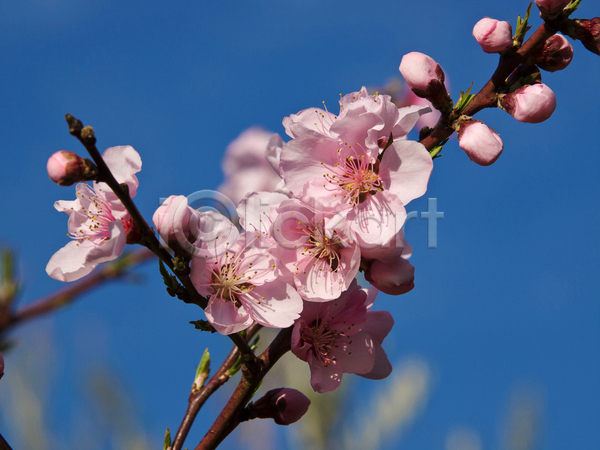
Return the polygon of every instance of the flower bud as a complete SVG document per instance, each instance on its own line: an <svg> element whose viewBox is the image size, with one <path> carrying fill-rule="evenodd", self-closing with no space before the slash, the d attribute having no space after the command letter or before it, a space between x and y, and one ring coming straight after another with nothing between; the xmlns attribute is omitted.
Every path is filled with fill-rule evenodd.
<svg viewBox="0 0 600 450"><path fill-rule="evenodd" d="M486 53L498 53L503 51L510 47L513 43L512 28L509 22L505 21L500 21L491 18L485 17L478 22L474 27L472 33L475 39Z"/></svg>
<svg viewBox="0 0 600 450"><path fill-rule="evenodd" d="M414 267L406 259L400 258L394 262L388 264L378 260L373 261L371 265L365 270L365 277L374 287L383 292L390 295L400 295L408 292L414 288Z"/></svg>
<svg viewBox="0 0 600 450"><path fill-rule="evenodd" d="M412 52L403 56L399 69L407 84L415 94L420 97L429 99L433 103L439 103L444 100L446 93L446 89L444 84L445 74L435 60L428 56L418 52Z"/></svg>
<svg viewBox="0 0 600 450"><path fill-rule="evenodd" d="M0 351L0 378L2 378L4 374L4 359L2 354Z"/></svg>
<svg viewBox="0 0 600 450"><path fill-rule="evenodd" d="M569 30L569 36L575 39L581 40L582 44L590 51L600 56L600 17L596 17L592 19L583 19L585 20L575 19L572 23L575 30Z"/></svg>
<svg viewBox="0 0 600 450"><path fill-rule="evenodd" d="M526 123L539 123L549 118L556 108L556 99L552 90L544 84L539 84L524 86L506 95L502 100L502 107L518 121Z"/></svg>
<svg viewBox="0 0 600 450"><path fill-rule="evenodd" d="M542 69L550 72L554 72L566 68L573 58L573 47L563 35L557 33L546 40L543 46L538 47L532 51L531 56L533 63L540 67Z"/></svg>
<svg viewBox="0 0 600 450"><path fill-rule="evenodd" d="M86 166L84 159L72 152L66 151L58 151L51 156L47 163L47 168L48 174L51 180L61 186L69 186L75 183L85 180Z"/></svg>
<svg viewBox="0 0 600 450"><path fill-rule="evenodd" d="M546 13L554 14L559 12L563 10L565 6L569 4L571 0L535 0L536 4L542 13Z"/></svg>
<svg viewBox="0 0 600 450"><path fill-rule="evenodd" d="M152 219L158 233L165 242L171 246L177 243L185 244L190 236L190 218L194 210L188 206L187 197L180 195L179 196L171 195L163 203L155 212Z"/></svg>
<svg viewBox="0 0 600 450"><path fill-rule="evenodd" d="M262 397L254 403L249 405L247 413L249 414L248 419L261 418L273 418L276 423L280 425L289 425L297 421L306 413L311 402L305 395L295 389L287 388L277 388L269 391Z"/></svg>
<svg viewBox="0 0 600 450"><path fill-rule="evenodd" d="M472 119L462 124L458 132L458 139L460 148L464 150L472 161L480 165L485 166L493 164L498 158L503 150L503 143L497 133L481 121Z"/></svg>

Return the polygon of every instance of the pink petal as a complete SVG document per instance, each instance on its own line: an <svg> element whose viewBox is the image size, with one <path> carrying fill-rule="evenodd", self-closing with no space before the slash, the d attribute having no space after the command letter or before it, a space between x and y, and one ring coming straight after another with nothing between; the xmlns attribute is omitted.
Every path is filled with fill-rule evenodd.
<svg viewBox="0 0 600 450"><path fill-rule="evenodd" d="M98 242L86 241L81 242L74 240L69 243L54 254L51 258L46 267L46 271L49 276L59 281L63 281L68 282L77 280L90 273L98 264L114 260L122 253L126 242L126 234L122 222L119 220L109 223L110 238L106 240Z"/></svg>
<svg viewBox="0 0 600 450"><path fill-rule="evenodd" d="M392 370L392 366L387 356L380 343L374 341L375 359L374 363L373 368L370 372L358 375L364 378L375 380L383 379L387 377L391 374Z"/></svg>
<svg viewBox="0 0 600 450"><path fill-rule="evenodd" d="M382 158L379 173L380 177L383 179L388 191L398 196L401 202L406 205L412 200L421 196L427 191L427 185L433 166L432 158L426 148L420 143L413 141L401 140L403 141L395 141L385 152Z"/></svg>
<svg viewBox="0 0 600 450"><path fill-rule="evenodd" d="M109 148L103 153L102 157L118 183L126 183L129 188L130 197L135 197L139 182L135 174L141 171L142 163L140 155L130 146L118 146Z"/></svg>
<svg viewBox="0 0 600 450"><path fill-rule="evenodd" d="M351 223L351 228L356 234L361 248L370 248L388 243L398 232L404 224L406 217L406 212L402 203L395 195L385 191L372 195L367 195L366 200L358 205L353 212L348 215L348 219Z"/></svg>
<svg viewBox="0 0 600 450"><path fill-rule="evenodd" d="M321 393L333 391L340 385L343 373L340 366L334 362L331 363L325 366L319 361L313 358L312 354L310 354L308 362L311 370L311 379L310 381L311 385L315 391Z"/></svg>
<svg viewBox="0 0 600 450"><path fill-rule="evenodd" d="M205 310L205 314L208 320L220 334L227 335L244 330L250 326L253 322L251 317L244 307L237 308L233 301L224 301L212 295Z"/></svg>
<svg viewBox="0 0 600 450"><path fill-rule="evenodd" d="M260 286L256 286L247 294L240 299L249 311L253 319L264 326L278 328L286 328L294 324L294 321L299 318L303 307L303 303L298 293L288 284L278 281L274 281Z"/></svg>

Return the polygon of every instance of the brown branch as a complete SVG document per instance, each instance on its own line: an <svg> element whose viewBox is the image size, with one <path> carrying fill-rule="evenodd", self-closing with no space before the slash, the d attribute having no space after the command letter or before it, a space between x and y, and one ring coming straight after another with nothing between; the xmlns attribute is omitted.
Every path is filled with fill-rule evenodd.
<svg viewBox="0 0 600 450"><path fill-rule="evenodd" d="M198 413L208 398L230 379L228 372L237 361L240 355L238 347L235 345L218 370L207 384L198 390L192 389L189 399L187 410L173 441L172 450L180 450ZM247 331L245 341L243 342L248 342L263 326L254 323Z"/></svg>
<svg viewBox="0 0 600 450"><path fill-rule="evenodd" d="M557 30L556 26L544 22L522 46L517 52L501 56L498 66L491 78L477 94L460 115L472 116L483 109L496 106L496 96L500 89L504 86L506 78L523 62L533 49L544 43L546 39L555 34ZM445 139L449 137L455 132L451 125L459 116L453 113L450 117L441 117L432 132L426 137L420 141L428 150L432 149Z"/></svg>
<svg viewBox="0 0 600 450"><path fill-rule="evenodd" d="M96 270L91 274L79 281L73 283L47 296L22 307L14 311L9 313L5 319L1 320L0 327L0 334L5 332L10 328L22 322L27 321L52 312L74 301L80 296L106 281L117 279L127 275L134 266L154 258L154 254L145 248L128 253L124 255L114 262L106 264Z"/></svg>
<svg viewBox="0 0 600 450"><path fill-rule="evenodd" d="M6 441L0 433L0 450L12 450L12 449L8 443Z"/></svg>
<svg viewBox="0 0 600 450"><path fill-rule="evenodd" d="M228 402L207 433L195 449L198 450L211 450L216 448L237 426L240 422L239 417L240 413L251 399L260 382L281 356L290 350L292 327L280 331L278 335L271 344L258 359L262 362L262 367L257 371L253 373L248 370L244 367L242 369L242 376L238 385Z"/></svg>

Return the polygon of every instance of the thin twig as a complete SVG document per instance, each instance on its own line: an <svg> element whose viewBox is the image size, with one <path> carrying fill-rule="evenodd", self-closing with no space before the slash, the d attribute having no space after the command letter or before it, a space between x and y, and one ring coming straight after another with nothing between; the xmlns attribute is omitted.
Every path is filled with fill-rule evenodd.
<svg viewBox="0 0 600 450"><path fill-rule="evenodd" d="M271 344L259 358L263 365L257 373L251 373L242 367L242 376L238 385L228 402L207 433L195 449L197 450L213 450L235 429L240 422L239 417L240 413L251 399L260 382L281 356L291 349L291 341L292 327L281 330Z"/></svg>
<svg viewBox="0 0 600 450"><path fill-rule="evenodd" d="M0 335L10 328L22 322L27 321L52 312L72 302L85 293L104 282L120 278L128 274L133 267L139 264L154 258L156 256L147 249L143 248L126 254L115 261L104 265L96 270L91 274L79 281L73 283L45 297L19 308L15 311L9 313L7 318L0 322Z"/></svg>
<svg viewBox="0 0 600 450"><path fill-rule="evenodd" d="M235 364L240 355L238 347L234 346L229 354L208 383L200 389L191 393L189 398L187 410L173 441L172 450L179 450L182 448L190 429L198 413L208 398L230 379L228 372L231 367ZM260 330L261 326L257 324L253 324L247 331L245 341L247 342Z"/></svg>

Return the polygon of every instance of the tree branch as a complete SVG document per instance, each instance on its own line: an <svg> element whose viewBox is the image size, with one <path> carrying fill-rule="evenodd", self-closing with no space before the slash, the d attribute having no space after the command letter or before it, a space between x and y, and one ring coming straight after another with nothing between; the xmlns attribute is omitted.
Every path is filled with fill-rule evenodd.
<svg viewBox="0 0 600 450"><path fill-rule="evenodd" d="M117 279L127 275L134 266L154 258L155 254L144 248L125 254L115 261L104 265L96 270L91 274L81 280L68 285L68 286L29 304L21 307L15 311L11 312L4 318L0 318L0 334L2 334L12 327L22 322L27 321L52 312L74 301L80 296L106 281Z"/></svg>
<svg viewBox="0 0 600 450"><path fill-rule="evenodd" d="M255 374L242 367L242 376L238 385L228 402L207 433L195 449L197 450L211 450L216 448L237 426L240 423L239 418L240 413L251 399L257 387L264 377L273 366L291 347L291 341L292 327L281 330L271 344L258 359L262 362L262 367Z"/></svg>
<svg viewBox="0 0 600 450"><path fill-rule="evenodd" d="M229 354L208 383L199 390L192 389L189 399L187 410L173 441L172 450L181 450L191 427L198 413L208 398L230 379L228 372L237 361L240 356L238 347L234 346ZM255 322L247 331L245 341L246 343L263 327Z"/></svg>

